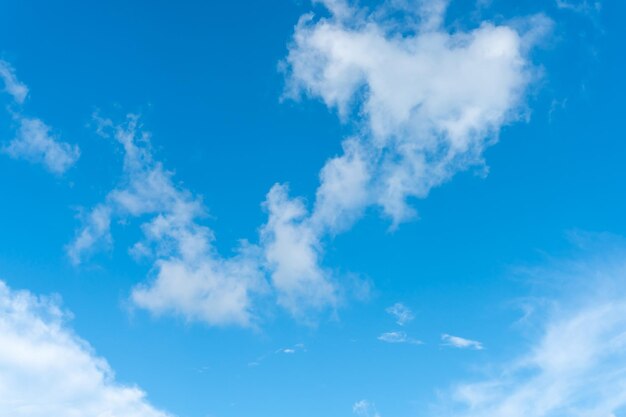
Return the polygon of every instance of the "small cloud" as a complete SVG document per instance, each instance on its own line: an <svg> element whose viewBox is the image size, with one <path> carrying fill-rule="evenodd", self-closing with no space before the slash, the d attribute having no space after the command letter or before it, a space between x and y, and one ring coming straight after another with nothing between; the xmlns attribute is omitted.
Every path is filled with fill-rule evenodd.
<svg viewBox="0 0 626 417"><path fill-rule="evenodd" d="M441 338L444 343L444 345L448 346L462 349L466 349L483 350L484 348L481 342L460 337L447 334L442 334Z"/></svg>
<svg viewBox="0 0 626 417"><path fill-rule="evenodd" d="M28 87L16 78L15 71L11 65L7 61L0 60L0 78L4 83L4 91L10 94L17 103L22 104L24 101L28 93Z"/></svg>
<svg viewBox="0 0 626 417"><path fill-rule="evenodd" d="M392 315L396 318L396 324L403 326L414 319L414 315L410 308L399 302L398 302L393 305L387 308L386 312Z"/></svg>
<svg viewBox="0 0 626 417"><path fill-rule="evenodd" d="M381 417L377 410L374 404L366 400L360 400L353 405L352 409L354 414L359 417Z"/></svg>
<svg viewBox="0 0 626 417"><path fill-rule="evenodd" d="M305 344L299 343L292 346L293 347L281 348L274 352L277 354L281 353L286 354L294 354L298 352L306 352Z"/></svg>
<svg viewBox="0 0 626 417"><path fill-rule="evenodd" d="M411 338L404 332L392 331L394 332L390 332L382 333L379 337L378 335L378 340L388 343L406 343L419 345L424 343L419 340Z"/></svg>
<svg viewBox="0 0 626 417"><path fill-rule="evenodd" d="M51 172L58 175L62 174L75 164L80 155L80 151L77 145L71 145L67 143L59 141L51 132L50 127L40 120L36 118L31 118L19 117L20 126L15 138L2 150L14 159L23 159L34 163L38 163L42 164Z"/></svg>

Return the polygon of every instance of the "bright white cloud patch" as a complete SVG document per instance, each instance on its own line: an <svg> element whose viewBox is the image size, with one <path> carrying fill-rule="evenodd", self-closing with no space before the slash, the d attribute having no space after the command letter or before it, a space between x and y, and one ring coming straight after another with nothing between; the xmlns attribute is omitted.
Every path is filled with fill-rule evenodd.
<svg viewBox="0 0 626 417"><path fill-rule="evenodd" d="M113 372L105 360L95 355L92 348L69 329L66 324L66 317L57 302L53 299L35 296L25 291L12 291L0 280L0 415L15 417L65 417L88 416L115 417L168 417L168 413L158 410L149 404L143 391L136 387L123 385L115 381Z"/></svg>
<svg viewBox="0 0 626 417"><path fill-rule="evenodd" d="M341 0L322 2L330 13L329 17L303 16L297 26L285 61L287 72L287 96L297 98L302 94L321 98L328 107L336 109L344 120L353 120L360 134L343 142L343 154L330 159L320 172L320 183L312 209L308 211L301 200L288 197L286 185L276 185L268 195L267 207L271 218L263 231L273 282L283 293L281 303L293 312L299 312L301 300L309 300L304 306L336 305L336 284L321 265L324 238L349 229L362 215L367 207L378 206L391 218L394 226L415 214L407 200L413 197L426 197L430 190L470 166L483 164L482 155L485 148L494 143L502 126L517 119L524 110L524 93L535 74L527 56L533 43L551 24L541 16L531 18L535 31L522 32L510 26L485 23L468 32L449 32L443 25L446 1L420 2L420 7L398 10L393 8L403 2L390 2L369 13ZM399 22L395 17L399 10L407 18Z"/></svg>
<svg viewBox="0 0 626 417"><path fill-rule="evenodd" d="M386 309L386 312L390 314L395 317L397 324L403 326L413 320L414 318L413 312L408 307L403 304L398 302L391 306Z"/></svg>
<svg viewBox="0 0 626 417"><path fill-rule="evenodd" d="M397 11L388 3L371 13L352 7L348 2L336 0L323 2L332 15L321 19L307 14L298 23L286 62L288 70L288 95L295 98L302 94L321 98L328 107L336 109L344 120L356 115L362 134L359 138L363 162L344 169L341 179L355 177L363 179L351 186L351 193L364 193L358 200L360 204L378 204L396 224L412 216L414 210L406 203L409 197L425 197L431 189L447 180L455 173L472 165L482 164L483 149L495 142L501 126L518 118L523 109L526 88L533 78L533 68L526 56L537 34L549 26L548 19L533 17L534 33L523 33L510 26L485 23L467 32L449 32L443 25L446 1L422 1L398 12L406 17L402 22L392 17ZM332 188L335 178L322 176L322 188ZM359 210L358 203L345 207L338 204L336 212Z"/></svg>
<svg viewBox="0 0 626 417"><path fill-rule="evenodd" d="M18 125L15 138L7 145L2 147L3 152L16 159L24 159L31 162L42 164L51 172L58 175L62 174L75 164L81 154L77 145L73 145L60 141L58 137L52 134L49 126L39 119L27 117L15 110L12 115ZM12 67L7 62L0 60L0 79L3 80L6 92L11 95L14 101L19 104L23 103L28 93L28 88L18 80Z"/></svg>
<svg viewBox="0 0 626 417"><path fill-rule="evenodd" d="M470 349L481 350L484 348L481 342L447 334L442 334L441 338L445 345L457 348L464 349Z"/></svg>

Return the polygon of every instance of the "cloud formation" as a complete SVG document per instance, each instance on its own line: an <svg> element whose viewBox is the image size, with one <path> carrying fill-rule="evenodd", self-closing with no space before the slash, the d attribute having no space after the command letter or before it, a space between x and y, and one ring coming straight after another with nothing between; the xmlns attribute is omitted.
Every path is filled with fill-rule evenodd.
<svg viewBox="0 0 626 417"><path fill-rule="evenodd" d="M74 334L66 325L67 316L55 299L35 296L26 291L13 291L4 282L0 281L0 415L16 417L73 417L77 416L142 417L169 417L168 413L158 410L147 401L145 393L135 386L123 385L116 381L113 371L103 358L96 356L89 344Z"/></svg>
<svg viewBox="0 0 626 417"><path fill-rule="evenodd" d="M405 343L419 345L424 343L419 340L409 337L406 332L396 331L391 332L387 332L383 333L379 336L378 335L378 340L388 343Z"/></svg>
<svg viewBox="0 0 626 417"><path fill-rule="evenodd" d="M387 308L386 312L394 316L398 325L403 326L405 325L414 319L414 315L410 308L399 302L398 302L393 305Z"/></svg>
<svg viewBox="0 0 626 417"><path fill-rule="evenodd" d="M481 342L460 337L447 334L442 334L441 338L444 343L444 345L462 349L469 349L480 350L484 349L483 345Z"/></svg>
<svg viewBox="0 0 626 417"><path fill-rule="evenodd" d="M483 150L495 142L502 126L517 119L524 111L525 90L536 74L527 56L539 34L548 30L551 22L541 15L530 18L535 29L531 32L485 22L473 30L450 32L443 25L447 1L425 1L411 2L412 7L398 9L388 2L371 13L357 8L346 1L321 1L330 11L330 17L303 16L296 27L287 58L287 97L297 98L302 95L321 99L329 109L335 109L343 120L355 121L359 130L358 139L349 139L349 152L331 162L350 158L358 147L359 163L345 167L341 176L326 178L323 174L321 189L342 189L334 183L354 177L359 178L349 188L360 197L348 205L337 204L334 216L354 217L367 205L378 205L395 225L414 216L414 211L407 200L426 197L431 189L448 180L457 172L483 163ZM399 14L405 17L401 22L392 16ZM332 197L341 200L344 195L337 193Z"/></svg>
<svg viewBox="0 0 626 417"><path fill-rule="evenodd" d="M57 175L62 174L75 164L80 156L79 147L59 140L58 136L51 133L51 128L38 118L25 117L20 111L12 111L11 113L17 126L15 138L7 145L2 147L3 152L16 159L22 159L43 165L51 172ZM11 95L16 104L23 104L28 94L28 87L19 81L12 66L5 61L0 60L0 77L4 84L4 91Z"/></svg>
<svg viewBox="0 0 626 417"><path fill-rule="evenodd" d="M75 164L81 154L77 145L73 145L60 141L55 135L51 134L51 129L41 119L18 116L17 121L19 125L16 136L3 150L10 156L16 159L24 159L31 162L42 164L51 172L58 175L62 174Z"/></svg>
<svg viewBox="0 0 626 417"><path fill-rule="evenodd" d="M247 326L252 324L252 294L263 292L265 285L256 248L243 241L235 257L226 259L218 255L213 246L213 232L199 222L206 214L201 199L173 182L171 172L165 170L160 162L154 160L150 147L149 135L141 130L138 117L130 114L125 123L115 126L111 120L96 117L98 132L117 141L124 149L124 173L120 184L107 195L104 202L96 206L84 217L82 227L66 249L70 260L75 264L80 264L84 258L97 249L111 244L111 219L140 218L143 238L129 250L134 256L154 260L149 280L133 289L131 297L135 304L158 314L170 313L191 320L198 320L215 325L233 324Z"/></svg>

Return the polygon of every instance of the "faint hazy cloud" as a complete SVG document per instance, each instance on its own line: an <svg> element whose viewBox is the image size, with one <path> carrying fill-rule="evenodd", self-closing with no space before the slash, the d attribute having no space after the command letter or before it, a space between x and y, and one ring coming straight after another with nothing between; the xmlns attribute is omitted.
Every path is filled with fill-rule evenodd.
<svg viewBox="0 0 626 417"><path fill-rule="evenodd" d="M361 400L354 403L352 409L354 414L359 417L381 417L377 410L374 404L366 400Z"/></svg>
<svg viewBox="0 0 626 417"><path fill-rule="evenodd" d="M74 239L66 248L69 257L77 266L96 249L111 242L111 218L124 219L141 218L142 239L131 248L131 254L154 261L149 280L136 286L131 293L134 304L157 314L174 314L189 320L197 320L216 325L253 325L254 318L252 295L264 292L267 286L260 268L258 249L243 241L233 257L225 258L218 255L213 245L214 233L200 222L207 212L200 198L173 182L172 173L165 170L160 162L153 158L148 134L142 130L138 116L129 115L125 123L117 125L96 115L99 133L112 138L124 149L124 173L119 185L107 194L104 201L96 206L82 218L82 224Z"/></svg>
<svg viewBox="0 0 626 417"><path fill-rule="evenodd" d="M395 317L397 324L403 326L408 323L414 319L414 315L412 311L406 306L399 302L391 306L386 309L386 312L390 314Z"/></svg>
<svg viewBox="0 0 626 417"><path fill-rule="evenodd" d="M424 343L419 340L409 337L405 332L397 331L382 333L379 337L378 335L378 340L388 343L405 343L419 345Z"/></svg>

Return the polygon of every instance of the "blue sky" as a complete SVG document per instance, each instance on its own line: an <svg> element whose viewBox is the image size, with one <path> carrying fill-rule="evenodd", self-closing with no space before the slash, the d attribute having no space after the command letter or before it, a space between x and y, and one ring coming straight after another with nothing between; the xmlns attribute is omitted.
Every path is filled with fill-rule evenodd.
<svg viewBox="0 0 626 417"><path fill-rule="evenodd" d="M256 2L72 1L62 3L25 0L0 4L0 277L0 416L221 417L256 416L459 417L626 416L626 319L625 145L623 128L625 5L618 1L567 0L514 2L501 0L283 1Z"/></svg>

